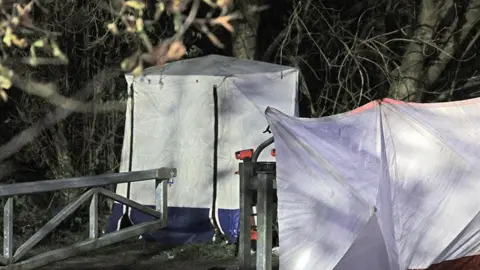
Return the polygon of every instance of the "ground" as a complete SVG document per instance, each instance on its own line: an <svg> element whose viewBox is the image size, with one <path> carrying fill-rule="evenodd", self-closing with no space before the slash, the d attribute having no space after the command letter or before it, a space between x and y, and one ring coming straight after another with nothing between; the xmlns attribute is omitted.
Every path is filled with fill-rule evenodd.
<svg viewBox="0 0 480 270"><path fill-rule="evenodd" d="M217 244L189 245L170 249L160 248L157 244L147 242L135 237L135 238L90 252L83 255L77 256L42 267L37 269L46 270L52 269L65 270L84 270L88 269L95 270L111 270L115 269L130 270L153 270L178 270L182 269L195 270L229 270L238 269L238 263L234 255L234 245ZM88 238L88 224L82 224L76 232L66 229L60 230L56 230L48 236L24 257L22 261L30 257L55 249L65 247ZM35 231L31 231L21 236L14 237L14 243L17 247L28 239ZM99 220L99 226L106 229L108 213ZM278 269L278 258L274 258L273 269ZM3 245L3 239L0 237L0 245ZM70 226L70 222L65 224Z"/></svg>
<svg viewBox="0 0 480 270"><path fill-rule="evenodd" d="M133 239L108 247L103 248L85 255L72 258L43 267L38 269L45 270L51 269L72 270L82 270L86 269L97 270L111 270L116 269L131 270L144 270L159 269L178 270L182 269L195 270L224 270L237 269L237 261L234 256L233 246L229 245L195 245L180 247L172 249L161 249L157 246L153 244L148 244L141 240ZM278 269L278 258L274 258L274 269Z"/></svg>

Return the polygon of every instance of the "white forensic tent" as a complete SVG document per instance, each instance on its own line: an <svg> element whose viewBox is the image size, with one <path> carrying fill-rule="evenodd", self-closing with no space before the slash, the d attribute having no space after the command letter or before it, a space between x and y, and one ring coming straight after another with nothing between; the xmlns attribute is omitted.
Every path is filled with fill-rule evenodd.
<svg viewBox="0 0 480 270"><path fill-rule="evenodd" d="M313 119L305 119L289 116L276 109L267 108L266 115L274 136L276 149L280 250L280 268L286 270L352 270L390 270L425 269L433 264L480 254L480 139L480 99L459 102L427 104L405 103L387 99L370 103L356 110L335 116Z"/></svg>
<svg viewBox="0 0 480 270"><path fill-rule="evenodd" d="M174 184L168 187L168 227L152 237L164 244L177 244L210 241L213 234L211 222L218 224L222 232L232 241L237 237L239 218L239 177L235 173L238 169L238 162L235 158L235 151L256 147L271 135L262 133L268 125L263 113L268 106L275 106L290 115L297 115L297 87L298 71L290 67L248 60L243 60L217 55L203 57L171 63L162 68L147 69L141 76L135 79L130 75L126 76L129 91L133 91L133 98L129 101L126 117L126 123L120 171L129 171L130 162L132 171L151 169L162 167L176 167L178 174ZM117 194L127 197L144 205L154 207L155 189L155 180L117 185ZM109 223L109 232L119 229L121 218L128 209L130 220L135 224L153 219L143 213L116 203L113 207ZM268 154L260 158L267 160L272 159Z"/></svg>

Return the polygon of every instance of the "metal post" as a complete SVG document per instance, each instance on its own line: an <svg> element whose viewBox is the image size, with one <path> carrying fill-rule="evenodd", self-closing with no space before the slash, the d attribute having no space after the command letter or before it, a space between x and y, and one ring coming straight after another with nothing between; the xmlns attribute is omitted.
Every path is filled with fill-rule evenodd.
<svg viewBox="0 0 480 270"><path fill-rule="evenodd" d="M265 172L259 172L258 175L257 204L257 228L258 232L256 270L272 270L272 233L273 195L273 174Z"/></svg>
<svg viewBox="0 0 480 270"><path fill-rule="evenodd" d="M252 163L248 162L243 162L239 164L240 186L240 221L239 244L239 248L240 270L244 270L251 269L251 238L250 234L251 226L250 221L252 210L252 193L249 187L250 185L252 174Z"/></svg>
<svg viewBox="0 0 480 270"><path fill-rule="evenodd" d="M162 223L163 226L166 226L168 221L168 199L167 194L168 190L168 181L163 179L156 179L155 203L155 210L161 213Z"/></svg>
<svg viewBox="0 0 480 270"><path fill-rule="evenodd" d="M98 191L95 191L92 196L90 205L89 214L89 238L92 239L96 239L99 237L98 220L98 208L99 196Z"/></svg>
<svg viewBox="0 0 480 270"><path fill-rule="evenodd" d="M14 201L13 197L8 197L8 198L4 206L4 220L3 218L4 226L4 250L3 248L4 257L7 261L7 265L14 263L13 260L14 251L13 242L13 223L14 215L13 211Z"/></svg>

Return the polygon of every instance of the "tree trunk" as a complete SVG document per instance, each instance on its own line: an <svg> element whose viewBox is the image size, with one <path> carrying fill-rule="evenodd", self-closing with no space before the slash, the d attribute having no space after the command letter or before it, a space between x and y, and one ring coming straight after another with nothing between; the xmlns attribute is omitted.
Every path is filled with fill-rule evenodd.
<svg viewBox="0 0 480 270"><path fill-rule="evenodd" d="M394 71L398 72L394 82L391 85L389 92L389 96L395 99L406 101L414 101L419 102L422 95L422 91L425 86L420 82L424 74L426 56L425 51L430 49L427 44L432 44L435 28L441 19L440 17L438 3L434 0L423 0L418 20L419 28L414 32L414 36L407 46L401 65Z"/></svg>
<svg viewBox="0 0 480 270"><path fill-rule="evenodd" d="M241 59L255 59L257 32L259 24L260 16L258 12L252 14L248 12L249 6L254 5L258 6L262 5L263 0L236 0L236 9L240 11L244 15L244 20L239 21L236 26L236 34L233 41L233 52L235 57Z"/></svg>
<svg viewBox="0 0 480 270"><path fill-rule="evenodd" d="M434 0L423 0L420 14L418 20L419 26L414 35L405 52L401 66L394 71L398 75L395 82L390 86L389 96L396 99L407 101L421 102L424 89L429 89L441 76L447 65L454 56L459 48L466 40L472 29L478 22L480 18L480 0L470 0L465 12L463 15L458 14L454 21L447 27L443 34L443 38L436 40L433 39L434 33L449 11L454 7L454 0L447 0L439 2ZM430 65L426 65L426 52L436 50L437 56L435 60ZM466 51L471 50L470 44L466 47ZM458 26L458 21L463 21L463 25ZM464 57L466 52L461 55L461 61ZM474 38L470 43L475 42Z"/></svg>

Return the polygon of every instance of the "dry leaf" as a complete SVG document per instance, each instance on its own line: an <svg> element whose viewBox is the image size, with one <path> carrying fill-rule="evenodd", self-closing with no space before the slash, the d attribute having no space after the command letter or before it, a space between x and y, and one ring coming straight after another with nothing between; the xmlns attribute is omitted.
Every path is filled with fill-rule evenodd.
<svg viewBox="0 0 480 270"><path fill-rule="evenodd" d="M182 12L185 8L185 5L183 0L172 0L169 9L170 12L174 13L178 13Z"/></svg>
<svg viewBox="0 0 480 270"><path fill-rule="evenodd" d="M143 70L143 66L140 62L140 64L132 70L132 75L133 73L134 77L136 77L140 76Z"/></svg>
<svg viewBox="0 0 480 270"><path fill-rule="evenodd" d="M230 15L225 15L227 16L221 16L214 19L210 21L210 24L213 25L221 25L227 30L232 33L235 31L233 26L230 24L230 20L232 19Z"/></svg>
<svg viewBox="0 0 480 270"><path fill-rule="evenodd" d="M130 1L123 2L124 6L130 7L137 10L142 10L146 8L145 3L141 2L143 1L130 0Z"/></svg>
<svg viewBox="0 0 480 270"><path fill-rule="evenodd" d="M31 15L30 14L32 7L34 1L31 1L29 4L23 7L22 6L22 5L17 4L16 7L17 12L19 16L19 22L23 25L28 27L33 26L33 22L29 15Z"/></svg>
<svg viewBox="0 0 480 270"><path fill-rule="evenodd" d="M22 48L28 47L26 46L28 45L25 39L23 38L19 39L17 36L13 35L12 36L12 43L16 46Z"/></svg>
<svg viewBox="0 0 480 270"><path fill-rule="evenodd" d="M41 39L36 41L32 44L33 47L42 48L46 45L45 44L44 40Z"/></svg>
<svg viewBox="0 0 480 270"><path fill-rule="evenodd" d="M21 16L25 15L28 10L27 10L24 8L19 4L15 4L15 7L19 15Z"/></svg>
<svg viewBox="0 0 480 270"><path fill-rule="evenodd" d="M232 0L217 0L216 5L217 3L218 7L223 8L225 8L231 5L232 4Z"/></svg>
<svg viewBox="0 0 480 270"><path fill-rule="evenodd" d="M182 41L174 41L170 46L167 53L167 58L170 60L177 60L183 57L186 53L186 49Z"/></svg>
<svg viewBox="0 0 480 270"><path fill-rule="evenodd" d="M111 23L107 25L108 30L113 34L116 35L118 35L119 31L117 25L115 23Z"/></svg>
<svg viewBox="0 0 480 270"><path fill-rule="evenodd" d="M3 38L3 42L9 47L11 46L12 42L12 36L13 36L11 27L7 27L6 32Z"/></svg>
<svg viewBox="0 0 480 270"><path fill-rule="evenodd" d="M11 19L11 23L15 26L19 26L17 25L21 22L20 21L19 17L14 17Z"/></svg>
<svg viewBox="0 0 480 270"><path fill-rule="evenodd" d="M8 101L8 96L6 92L5 93L4 89L0 89L0 97L3 101L7 102L5 101Z"/></svg>
<svg viewBox="0 0 480 270"><path fill-rule="evenodd" d="M164 2L158 2L156 5L156 11L154 17L154 19L155 21L159 19L165 10L165 6Z"/></svg>
<svg viewBox="0 0 480 270"><path fill-rule="evenodd" d="M137 18L136 23L136 28L137 32L143 32L144 28L144 22L142 18Z"/></svg>
<svg viewBox="0 0 480 270"><path fill-rule="evenodd" d="M12 86L12 82L10 78L3 76L0 75L0 88L3 89L10 89Z"/></svg>
<svg viewBox="0 0 480 270"><path fill-rule="evenodd" d="M53 55L58 58L64 61L68 61L68 60L67 56L63 54L63 53L56 42L52 42L51 47L52 45L53 51Z"/></svg>

